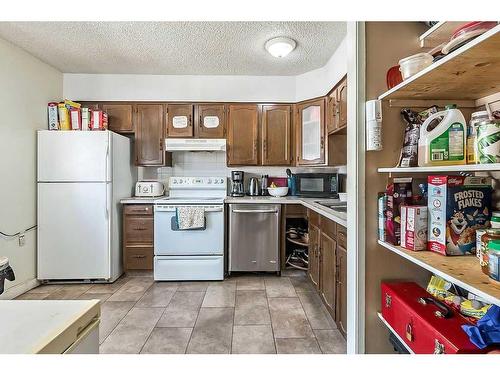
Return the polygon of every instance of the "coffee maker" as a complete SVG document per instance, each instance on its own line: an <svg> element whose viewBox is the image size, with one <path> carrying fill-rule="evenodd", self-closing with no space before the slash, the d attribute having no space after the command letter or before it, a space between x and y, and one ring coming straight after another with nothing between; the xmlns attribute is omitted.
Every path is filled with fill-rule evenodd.
<svg viewBox="0 0 500 375"><path fill-rule="evenodd" d="M245 195L244 186L244 172L242 171L232 171L231 174L231 191L230 195L234 197L242 197Z"/></svg>

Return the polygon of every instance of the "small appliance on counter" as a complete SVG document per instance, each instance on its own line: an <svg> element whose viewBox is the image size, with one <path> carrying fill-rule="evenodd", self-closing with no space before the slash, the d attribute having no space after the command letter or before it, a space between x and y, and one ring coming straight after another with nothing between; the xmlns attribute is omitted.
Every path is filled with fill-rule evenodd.
<svg viewBox="0 0 500 375"><path fill-rule="evenodd" d="M338 198L338 194L341 184L341 175L337 173L297 173L293 175L292 180L294 185L291 190L293 195L304 197L323 198Z"/></svg>
<svg viewBox="0 0 500 375"><path fill-rule="evenodd" d="M263 175L261 176L260 187L260 191L262 196L264 196L269 195L268 190L268 185L269 175Z"/></svg>
<svg viewBox="0 0 500 375"><path fill-rule="evenodd" d="M245 195L243 182L244 180L244 172L242 171L232 171L231 174L231 190L230 195L233 197L242 197Z"/></svg>
<svg viewBox="0 0 500 375"><path fill-rule="evenodd" d="M163 183L156 181L137 181L135 188L135 197L154 197L163 196L165 189Z"/></svg>
<svg viewBox="0 0 500 375"><path fill-rule="evenodd" d="M254 177L252 177L251 179L250 177L248 188L248 195L251 196L258 196L260 195L259 188L259 182L258 178Z"/></svg>

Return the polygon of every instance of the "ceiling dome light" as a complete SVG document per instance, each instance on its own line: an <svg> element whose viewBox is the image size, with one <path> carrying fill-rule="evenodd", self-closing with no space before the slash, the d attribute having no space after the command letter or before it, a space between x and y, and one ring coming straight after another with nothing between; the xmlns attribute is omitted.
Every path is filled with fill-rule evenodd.
<svg viewBox="0 0 500 375"><path fill-rule="evenodd" d="M296 42L292 39L285 37L278 37L268 40L265 44L265 48L272 56L281 58L286 56L296 48Z"/></svg>

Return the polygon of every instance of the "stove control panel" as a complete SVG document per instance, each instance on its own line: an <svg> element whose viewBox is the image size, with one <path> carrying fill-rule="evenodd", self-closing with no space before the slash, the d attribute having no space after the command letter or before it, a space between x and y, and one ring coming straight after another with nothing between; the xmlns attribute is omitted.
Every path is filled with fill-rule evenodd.
<svg viewBox="0 0 500 375"><path fill-rule="evenodd" d="M217 189L224 190L226 189L227 179L226 177L170 177L169 184L170 190L174 189L197 189L201 190L208 189Z"/></svg>

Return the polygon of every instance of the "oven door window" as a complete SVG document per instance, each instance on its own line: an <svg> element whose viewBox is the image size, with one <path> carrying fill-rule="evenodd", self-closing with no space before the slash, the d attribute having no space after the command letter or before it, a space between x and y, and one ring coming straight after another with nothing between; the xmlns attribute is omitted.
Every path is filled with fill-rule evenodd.
<svg viewBox="0 0 500 375"><path fill-rule="evenodd" d="M324 192L324 179L322 178L301 178L300 181L300 188L301 192L306 192L304 193L313 192Z"/></svg>

